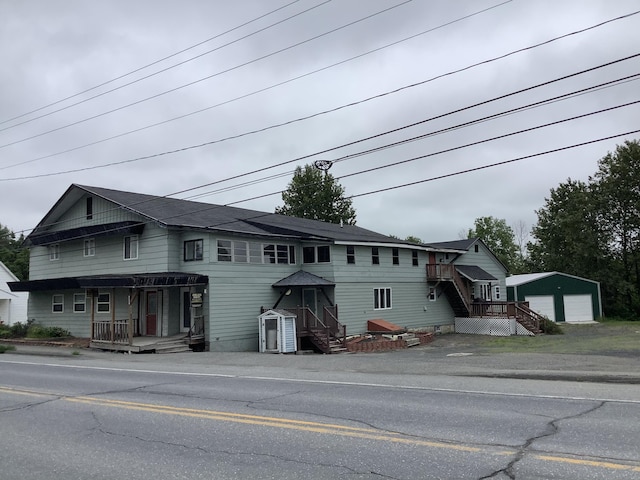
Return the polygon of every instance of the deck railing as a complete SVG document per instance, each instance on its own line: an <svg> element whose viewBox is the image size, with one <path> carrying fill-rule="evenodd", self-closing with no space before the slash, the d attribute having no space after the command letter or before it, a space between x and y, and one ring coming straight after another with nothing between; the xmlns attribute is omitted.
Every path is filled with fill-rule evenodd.
<svg viewBox="0 0 640 480"><path fill-rule="evenodd" d="M125 319L126 320L94 320L93 325L93 330L91 333L91 340L94 342L100 342L122 344L129 345L131 336L129 333L129 320Z"/></svg>
<svg viewBox="0 0 640 480"><path fill-rule="evenodd" d="M451 282L456 289L466 309L470 311L471 296L465 283L453 264L427 264L427 280L433 282L440 282L442 281Z"/></svg>

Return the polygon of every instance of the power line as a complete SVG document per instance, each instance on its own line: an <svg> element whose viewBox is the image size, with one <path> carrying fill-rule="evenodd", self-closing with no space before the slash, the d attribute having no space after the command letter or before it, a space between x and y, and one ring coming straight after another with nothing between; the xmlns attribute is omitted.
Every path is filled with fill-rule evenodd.
<svg viewBox="0 0 640 480"><path fill-rule="evenodd" d="M326 0L319 4L267 26L253 32L237 39L205 52L132 81L58 109L16 124L0 129L1 132L11 129L60 112L103 96L170 70L190 62L257 34L262 32L317 8L332 1L333 0ZM171 55L164 58L166 59L207 42L255 21L266 16L264 15L253 20L214 37L204 42L199 43L194 46ZM159 60L153 63L110 81L84 91L66 98L69 99L97 88L106 84L122 78L154 64L158 63L163 60ZM51 105L64 101L60 100ZM41 107L37 111L47 107ZM282 7L274 11L280 10Z"/></svg>
<svg viewBox="0 0 640 480"><path fill-rule="evenodd" d="M21 143L83 123L148 101L191 86L196 84L260 61L271 57L331 34L343 29L347 28L408 3L413 0L404 0L400 3L379 11L375 13L361 18L302 41L248 61L182 85L136 101L62 126L2 145L0 145L0 149Z"/></svg>
<svg viewBox="0 0 640 480"><path fill-rule="evenodd" d="M236 139L299 122L354 106L400 92L404 90L420 86L434 81L443 78L520 53L581 33L636 15L640 10L621 16L617 17L577 30L519 49L494 57L411 84L357 101L342 105L338 107L248 132L212 141L155 154L93 167L86 167L86 169L101 168L142 160L175 153ZM335 66L358 57L353 57L342 62L328 66L265 88L197 111L133 130L100 140L62 151L6 166L0 168L2 170L72 152L164 124L194 115L267 90ZM50 175L73 173L79 170L71 170L65 172L55 173ZM364 54L365 55L394 44L389 44ZM421 33L426 33L442 27L442 25ZM639 55L622 58L619 62ZM34 177L27 176L15 179L26 179ZM603 65L607 66L618 61ZM585 73L587 70L575 74ZM483 11L472 14L477 15ZM571 78L568 76L561 79ZM465 17L454 21L459 21Z"/></svg>

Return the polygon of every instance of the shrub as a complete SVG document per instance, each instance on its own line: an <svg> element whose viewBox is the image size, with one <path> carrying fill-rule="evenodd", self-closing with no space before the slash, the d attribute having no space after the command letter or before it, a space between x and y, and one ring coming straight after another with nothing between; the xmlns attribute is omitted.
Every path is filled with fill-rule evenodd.
<svg viewBox="0 0 640 480"><path fill-rule="evenodd" d="M46 327L38 325L33 325L29 327L29 328L25 336L28 338L51 338L70 337L71 333L67 330L60 327Z"/></svg>
<svg viewBox="0 0 640 480"><path fill-rule="evenodd" d="M29 328L33 325L34 321L32 318L25 323L17 322L9 326L0 323L0 338L19 338L25 336Z"/></svg>
<svg viewBox="0 0 640 480"><path fill-rule="evenodd" d="M540 329L546 334L553 335L560 335L565 333L560 326L556 323L550 320L546 317L544 317L540 325Z"/></svg>
<svg viewBox="0 0 640 480"><path fill-rule="evenodd" d="M7 351L11 351L15 350L15 347L12 345L0 345L0 354L4 353Z"/></svg>

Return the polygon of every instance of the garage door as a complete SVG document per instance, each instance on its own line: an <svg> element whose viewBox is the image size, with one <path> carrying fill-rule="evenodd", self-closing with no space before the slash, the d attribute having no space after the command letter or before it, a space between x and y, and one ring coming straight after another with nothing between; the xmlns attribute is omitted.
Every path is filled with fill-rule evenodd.
<svg viewBox="0 0 640 480"><path fill-rule="evenodd" d="M564 295L563 299L564 303L565 317L566 322L573 322L577 323L582 322L590 322L594 320L593 316L592 299L591 294L586 295Z"/></svg>
<svg viewBox="0 0 640 480"><path fill-rule="evenodd" d="M556 321L554 305L554 296L525 296L525 301L529 303L529 308L534 311L548 318L552 321Z"/></svg>

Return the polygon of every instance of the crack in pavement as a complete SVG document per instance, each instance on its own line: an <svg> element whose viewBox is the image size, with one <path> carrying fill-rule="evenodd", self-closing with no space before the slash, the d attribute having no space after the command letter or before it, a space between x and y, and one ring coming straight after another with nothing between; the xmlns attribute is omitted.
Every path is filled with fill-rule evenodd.
<svg viewBox="0 0 640 480"><path fill-rule="evenodd" d="M516 479L513 469L516 464L524 458L526 454L530 452L530 446L536 441L540 439L552 436L558 433L560 428L558 423L562 421L579 418L590 414L606 405L607 401L601 401L596 405L584 411L573 415L569 415L551 420L546 425L546 431L529 438L519 447L518 447L513 459L505 467L494 472L486 476L480 477L479 480L483 480L496 477L502 473L512 480Z"/></svg>

